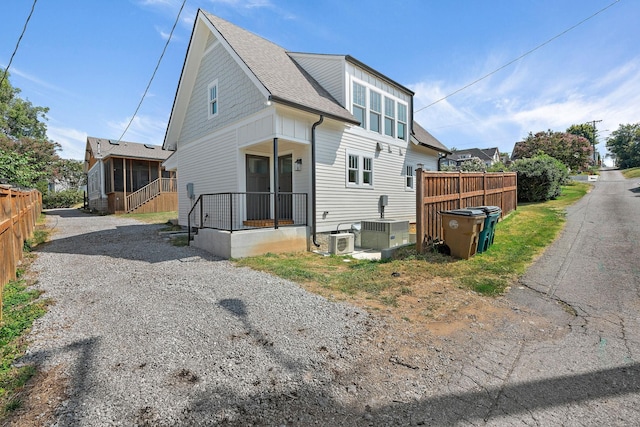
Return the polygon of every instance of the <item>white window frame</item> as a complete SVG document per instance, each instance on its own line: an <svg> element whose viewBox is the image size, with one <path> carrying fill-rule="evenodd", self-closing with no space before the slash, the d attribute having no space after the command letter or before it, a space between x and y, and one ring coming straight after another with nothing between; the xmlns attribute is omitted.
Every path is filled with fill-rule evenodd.
<svg viewBox="0 0 640 427"><path fill-rule="evenodd" d="M375 155L348 151L346 154L346 172L345 181L347 187L362 188L373 188L374 184L374 173L375 169L374 164ZM355 182L351 181L352 172L355 172ZM369 182L364 182L368 179ZM353 163L352 160L356 160Z"/></svg>
<svg viewBox="0 0 640 427"><path fill-rule="evenodd" d="M389 137L394 138L396 134L396 110L396 100L388 96L384 96L384 134ZM388 122L391 124L388 127Z"/></svg>
<svg viewBox="0 0 640 427"><path fill-rule="evenodd" d="M406 141L407 135L407 106L402 103L396 102L397 114L397 125L396 138ZM404 117L401 116L402 107L404 107ZM400 131L401 127L403 135L400 137Z"/></svg>
<svg viewBox="0 0 640 427"><path fill-rule="evenodd" d="M408 114L409 104L403 99L394 95L387 91L355 77L351 75L351 112L357 117L355 113L355 108L362 110L363 115L363 119L360 127L368 131L379 134L386 138L400 139L407 142L409 129L408 122ZM364 105L354 102L356 85L365 88ZM372 91L381 96L380 112L376 111L371 108L372 99L371 95ZM372 114L380 116L380 122L379 131L371 129L371 120ZM405 121L401 121L398 116L399 110L398 105L403 105L405 110ZM404 127L405 134L403 138L398 138L397 128L401 123ZM386 99L393 103L393 111L386 112ZM387 118L391 120L390 128L387 132L386 125Z"/></svg>
<svg viewBox="0 0 640 427"><path fill-rule="evenodd" d="M352 84L352 113L357 119L358 117L355 113L357 109L362 111L362 118L360 126L365 129L368 129L367 124L367 116L368 112L367 103L367 87L363 84L359 82L353 81ZM362 87L364 91L364 99L362 100L362 104L356 102L356 86Z"/></svg>
<svg viewBox="0 0 640 427"><path fill-rule="evenodd" d="M207 105L208 119L214 118L218 115L220 110L219 95L219 90L218 81L217 79L207 85ZM215 88L215 98L212 98L212 89ZM215 113L212 112L212 105L215 105L216 108Z"/></svg>
<svg viewBox="0 0 640 427"><path fill-rule="evenodd" d="M382 102L383 96L380 92L369 89L369 112L369 118L368 129L373 132L381 134L383 129L382 116ZM374 123L374 119L378 126L378 130L372 129L372 124ZM376 96L378 102L376 106L377 110L374 107Z"/></svg>
<svg viewBox="0 0 640 427"><path fill-rule="evenodd" d="M405 168L405 176L404 174L405 182L405 189L408 190L414 190L415 188L415 171L413 166L406 163Z"/></svg>

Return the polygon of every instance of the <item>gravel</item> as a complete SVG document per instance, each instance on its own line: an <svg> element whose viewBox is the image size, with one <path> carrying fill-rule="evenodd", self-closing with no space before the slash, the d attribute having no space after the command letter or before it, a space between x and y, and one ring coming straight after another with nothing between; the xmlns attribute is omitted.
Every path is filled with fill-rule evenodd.
<svg viewBox="0 0 640 427"><path fill-rule="evenodd" d="M45 291L43 296L56 302L33 327L28 354L21 363L37 363L44 371L61 368L67 383L65 400L59 405L49 425L68 426L151 425L155 426L246 425L297 425L353 423L353 416L368 425L371 415L356 411L347 416L347 403L356 399L357 385L338 380L359 360L360 345L376 322L363 310L309 293L292 282L245 268L240 268L192 247L175 247L158 233L160 227L113 216L86 215L76 210L48 210L49 226L55 229L51 242L41 247L32 268L38 275L38 287Z"/></svg>

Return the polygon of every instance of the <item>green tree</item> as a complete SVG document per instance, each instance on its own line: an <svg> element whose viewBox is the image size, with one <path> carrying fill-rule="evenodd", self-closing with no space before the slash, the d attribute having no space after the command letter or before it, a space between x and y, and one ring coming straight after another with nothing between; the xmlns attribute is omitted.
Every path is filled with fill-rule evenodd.
<svg viewBox="0 0 640 427"><path fill-rule="evenodd" d="M534 156L535 157L521 159L514 161L510 167L511 170L517 172L517 188L518 200L524 202L537 202L549 200L558 197L561 193L561 186L567 182L568 178L568 172L566 166L558 160L545 154Z"/></svg>
<svg viewBox="0 0 640 427"><path fill-rule="evenodd" d="M50 109L47 107L34 106L30 101L19 98L20 89L12 87L7 76L0 88L0 132L12 137L17 138L27 137L37 139L46 139L46 114ZM1 68L0 73L5 72Z"/></svg>
<svg viewBox="0 0 640 427"><path fill-rule="evenodd" d="M575 124L570 126L566 131L566 132L574 135L581 136L585 138L593 145L597 144L596 131L593 125L589 123L583 124Z"/></svg>
<svg viewBox="0 0 640 427"><path fill-rule="evenodd" d="M531 158L542 153L550 156L560 161L570 169L580 171L588 169L593 157L592 155L593 151L590 141L585 137L563 132L556 132L550 130L534 134L530 132L528 136L523 141L516 143L513 153L513 159Z"/></svg>
<svg viewBox="0 0 640 427"><path fill-rule="evenodd" d="M0 180L5 181L10 184L23 187L33 188L43 177L43 171L38 169L30 157L13 152L6 151L0 148Z"/></svg>
<svg viewBox="0 0 640 427"><path fill-rule="evenodd" d="M632 124L620 125L618 129L613 132L607 140L606 145L609 151L615 155L616 161L619 167L624 169L634 167L640 167L640 123Z"/></svg>
<svg viewBox="0 0 640 427"><path fill-rule="evenodd" d="M476 157L463 161L460 165L460 170L466 172L481 172L485 171L487 166L483 161Z"/></svg>

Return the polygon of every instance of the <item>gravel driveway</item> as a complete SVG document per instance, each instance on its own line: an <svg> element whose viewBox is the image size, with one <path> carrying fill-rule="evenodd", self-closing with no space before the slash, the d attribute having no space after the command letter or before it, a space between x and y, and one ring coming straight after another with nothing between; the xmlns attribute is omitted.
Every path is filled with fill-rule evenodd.
<svg viewBox="0 0 640 427"><path fill-rule="evenodd" d="M62 378L68 379L67 397L60 405L51 424L59 426L147 425L179 425L254 424L278 425L292 423L307 425L318 421L314 412L288 411L289 402L310 401L318 408L331 407L349 390L333 381L336 370L347 370L354 357L350 349L371 323L368 314L353 307L328 301L282 279L244 268L237 268L227 261L216 259L194 248L173 246L158 235L158 227L112 216L85 215L75 210L52 210L47 212L50 226L56 229L51 242L40 249L33 268L39 275L39 285L55 303L34 328L29 353L24 362L37 362L47 371L61 366Z"/></svg>

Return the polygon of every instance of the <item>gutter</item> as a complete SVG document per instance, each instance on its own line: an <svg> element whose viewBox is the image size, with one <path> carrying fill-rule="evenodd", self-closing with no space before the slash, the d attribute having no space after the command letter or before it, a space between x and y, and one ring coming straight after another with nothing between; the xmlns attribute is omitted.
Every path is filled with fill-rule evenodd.
<svg viewBox="0 0 640 427"><path fill-rule="evenodd" d="M316 247L320 247L320 245L317 241L317 234L316 230L317 226L316 211L316 127L323 123L324 118L321 114L319 120L312 125L311 142L311 190L313 199L312 202L312 242Z"/></svg>

